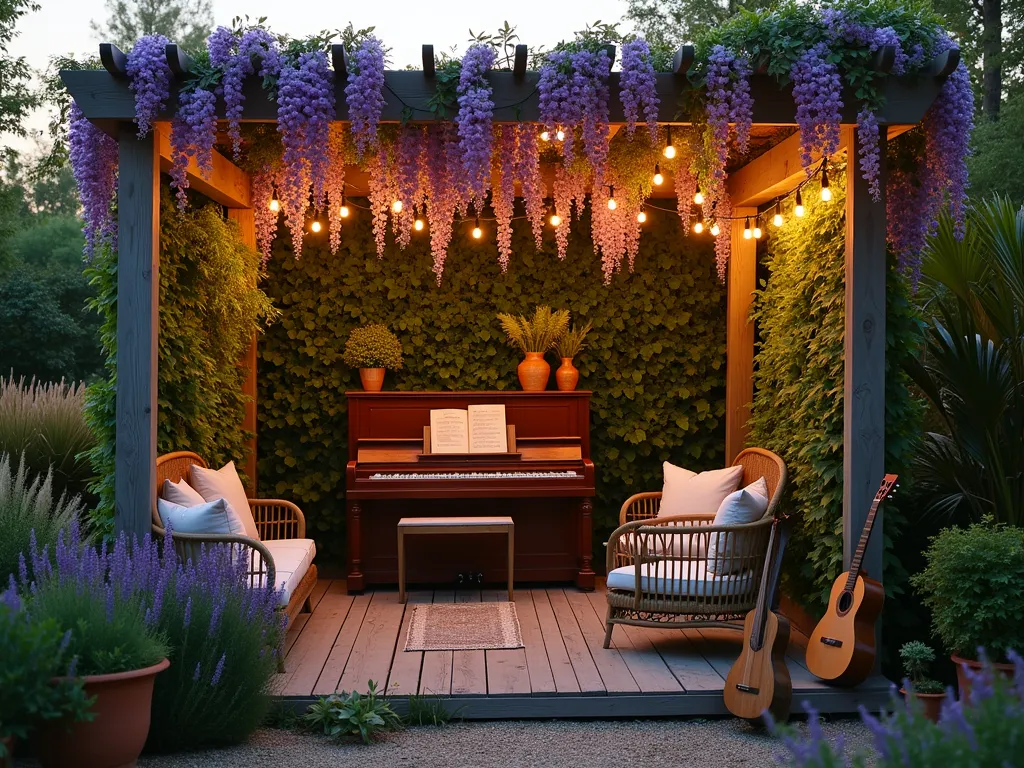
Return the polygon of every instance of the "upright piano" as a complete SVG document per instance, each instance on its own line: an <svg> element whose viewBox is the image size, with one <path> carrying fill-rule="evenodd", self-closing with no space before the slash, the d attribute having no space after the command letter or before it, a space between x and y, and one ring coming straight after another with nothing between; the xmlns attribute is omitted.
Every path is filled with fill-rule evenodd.
<svg viewBox="0 0 1024 768"><path fill-rule="evenodd" d="M509 515L515 522L515 578L517 582L573 582L582 589L593 589L595 576L592 566L592 499L595 489L594 466L590 458L589 411L590 391L502 392L376 392L348 391L348 456L346 488L349 557L348 589L361 590L370 585L397 582L397 523L401 517ZM424 461L424 427L430 425L430 410L499 403L505 406L507 424L515 427L517 461L500 461L497 457L433 456ZM453 584L458 574L481 575L487 583L501 583L507 578L505 541L498 536L413 537L407 540L406 558L409 583Z"/></svg>

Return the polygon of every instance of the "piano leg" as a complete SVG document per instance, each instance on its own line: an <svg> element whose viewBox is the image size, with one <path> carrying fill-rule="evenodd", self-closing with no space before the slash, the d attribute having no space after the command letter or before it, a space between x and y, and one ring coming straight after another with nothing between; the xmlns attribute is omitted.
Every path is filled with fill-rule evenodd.
<svg viewBox="0 0 1024 768"><path fill-rule="evenodd" d="M592 502L590 498L582 498L579 507L579 522L581 566L576 578L577 587L582 590L589 591L595 589L595 574L592 568L592 555L593 551L592 534Z"/></svg>
<svg viewBox="0 0 1024 768"><path fill-rule="evenodd" d="M363 591L365 586L364 576L361 572L361 519L362 509L358 501L349 501L347 507L347 526L349 557L349 572L347 578L347 591L350 593Z"/></svg>

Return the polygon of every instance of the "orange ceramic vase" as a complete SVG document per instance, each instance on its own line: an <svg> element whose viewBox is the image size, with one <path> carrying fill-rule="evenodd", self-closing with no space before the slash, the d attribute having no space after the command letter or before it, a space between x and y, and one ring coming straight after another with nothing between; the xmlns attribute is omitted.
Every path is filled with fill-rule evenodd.
<svg viewBox="0 0 1024 768"><path fill-rule="evenodd" d="M556 371L556 379L558 391L574 391L579 381L579 371L573 364L571 357L561 357L562 364Z"/></svg>
<svg viewBox="0 0 1024 768"><path fill-rule="evenodd" d="M364 390L371 392L378 392L382 389L385 373L385 368L360 368L359 371L361 382Z"/></svg>
<svg viewBox="0 0 1024 768"><path fill-rule="evenodd" d="M526 352L526 358L519 365L517 370L520 383L524 391L542 391L546 389L550 375L550 366L544 358L543 353L533 352Z"/></svg>
<svg viewBox="0 0 1024 768"><path fill-rule="evenodd" d="M150 729L152 699L155 677L170 665L166 658L159 663L143 669L111 674L84 677L85 694L96 698L91 710L95 717L92 721L69 723L65 720L50 720L40 727L35 744L39 761L44 768L132 768L141 753Z"/></svg>

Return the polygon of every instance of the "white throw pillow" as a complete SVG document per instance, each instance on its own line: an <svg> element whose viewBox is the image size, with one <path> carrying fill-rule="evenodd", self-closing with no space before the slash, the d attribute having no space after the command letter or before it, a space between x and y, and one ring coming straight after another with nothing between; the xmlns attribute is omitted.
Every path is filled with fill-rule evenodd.
<svg viewBox="0 0 1024 768"><path fill-rule="evenodd" d="M226 500L245 527L245 535L256 540L260 539L248 502L246 493L238 475L233 462L229 462L218 471L193 465L191 469L191 477L194 487L207 502L222 498Z"/></svg>
<svg viewBox="0 0 1024 768"><path fill-rule="evenodd" d="M663 466L663 488L658 517L686 514L708 514L718 509L725 497L737 489L742 480L743 468L739 466L697 473L664 461ZM695 559L704 558L708 536L686 535L669 538L667 551L660 544L660 537L654 548L656 553Z"/></svg>
<svg viewBox="0 0 1024 768"><path fill-rule="evenodd" d="M766 479L762 477L753 483L728 495L721 504L716 513L713 525L733 525L757 522L765 515L769 502ZM742 534L730 533L720 533L711 536L707 554L709 571L715 573L725 573L749 568L749 563L730 563L736 549L744 550L736 545Z"/></svg>
<svg viewBox="0 0 1024 768"><path fill-rule="evenodd" d="M183 479L176 483L165 478L160 495L161 498L179 506L191 507L203 504L205 500L202 495L193 488Z"/></svg>
<svg viewBox="0 0 1024 768"><path fill-rule="evenodd" d="M246 535L244 526L228 502L223 498L208 502L203 502L194 506L183 506L164 499L158 499L158 513L165 527L171 526L172 534L184 533L189 534L233 534Z"/></svg>

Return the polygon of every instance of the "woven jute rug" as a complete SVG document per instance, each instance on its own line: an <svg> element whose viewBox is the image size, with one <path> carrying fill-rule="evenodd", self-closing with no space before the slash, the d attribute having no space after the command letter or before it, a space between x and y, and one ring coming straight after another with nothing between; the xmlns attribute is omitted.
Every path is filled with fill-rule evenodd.
<svg viewBox="0 0 1024 768"><path fill-rule="evenodd" d="M524 647L514 602L496 602L492 603L419 604L411 606L412 614L405 645L404 651L487 650L515 649Z"/></svg>

